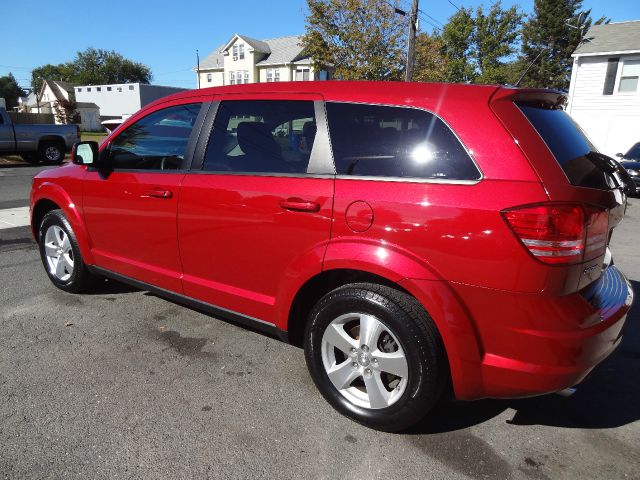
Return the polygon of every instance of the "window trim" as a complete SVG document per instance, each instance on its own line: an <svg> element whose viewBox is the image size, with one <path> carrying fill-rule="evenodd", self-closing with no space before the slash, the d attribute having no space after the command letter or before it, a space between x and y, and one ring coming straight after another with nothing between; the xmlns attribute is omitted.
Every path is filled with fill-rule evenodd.
<svg viewBox="0 0 640 480"><path fill-rule="evenodd" d="M327 127L326 110L324 106L324 100L318 98L318 94L301 93L302 98L295 98L299 95L283 98L272 98L260 96L256 98L242 99L237 99L231 94L213 102L203 126L190 169L187 173L219 175L277 177L298 178L335 178L335 166ZM213 132L213 128L220 104L224 101L308 101L313 102L317 130L306 173L262 172L241 172L219 171L203 171L206 151L209 141Z"/></svg>
<svg viewBox="0 0 640 480"><path fill-rule="evenodd" d="M202 170L207 146L213 131L213 127L220 103L224 101L234 101L233 94L221 98L212 103L203 125L190 167L186 174L199 174L233 176L283 177L290 178L331 178L343 180L412 183L417 184L427 184L460 185L471 186L477 184L485 179L484 173L470 150L447 121L439 115L427 108L410 105L318 99L319 95L306 92L300 92L301 98L290 97L273 99L266 95L253 98L243 98L243 100L288 100L313 101L316 120L317 132L306 173L284 173L209 171ZM471 180L434 179L414 177L358 176L341 175L337 174L331 141L326 108L326 103L334 103L406 108L423 111L433 115L447 126L461 145L479 172L479 178ZM317 98L308 98L307 95L313 95Z"/></svg>
<svg viewBox="0 0 640 480"><path fill-rule="evenodd" d="M436 113L426 108L412 105L394 104L371 102L345 101L335 100L324 100L325 108L327 103L334 103L373 106L404 108L423 111L434 116L444 123L461 145L475 166L480 175L478 179L470 180L432 179L417 177L374 176L355 176L337 174L336 179L361 180L370 181L374 180L395 182L420 183L450 184L465 185L475 185L485 179L484 173L474 156L473 153L462 140L457 133L446 120ZM327 117L327 132L330 136L330 130ZM334 160L334 170L337 171L335 164ZM333 148L332 151L331 149L333 160Z"/></svg>
<svg viewBox="0 0 640 480"><path fill-rule="evenodd" d="M640 56L632 56L625 58L620 58L618 65L618 70L616 74L615 89L614 91L616 95L629 96L636 95L640 93L640 75L638 75L638 81L637 86L635 91L620 91L620 84L623 77L622 73L625 65L627 61L640 61ZM624 78L630 78L628 76Z"/></svg>

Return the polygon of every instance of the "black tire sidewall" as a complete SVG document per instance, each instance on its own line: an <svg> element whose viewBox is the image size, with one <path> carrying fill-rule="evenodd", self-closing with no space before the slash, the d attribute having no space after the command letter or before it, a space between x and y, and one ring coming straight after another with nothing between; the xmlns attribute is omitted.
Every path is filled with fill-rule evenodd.
<svg viewBox="0 0 640 480"><path fill-rule="evenodd" d="M38 229L38 240L41 259L47 275L54 285L63 290L70 292L77 292L83 289L85 280L84 271L86 268L82 259L80 251L73 229L64 215L60 210L53 210L45 215ZM73 254L74 266L72 276L66 281L62 281L50 273L46 257L45 244L45 236L47 229L54 225L63 229L69 238Z"/></svg>
<svg viewBox="0 0 640 480"><path fill-rule="evenodd" d="M39 147L38 156L41 161L45 164L50 165L56 165L62 163L64 159L65 154L63 148L61 148L60 144L56 142L43 142ZM46 156L46 150L50 147L55 147L58 151L60 155L57 160L49 160Z"/></svg>
<svg viewBox="0 0 640 480"><path fill-rule="evenodd" d="M411 327L412 321L404 310L388 298L377 294L362 296L356 296L345 287L330 293L321 300L312 311L305 336L305 356L310 373L319 390L330 404L339 411L358 422L377 429L387 431L399 431L407 428L421 419L436 402L440 392L440 379L439 364L436 351L431 355L425 355L418 345L416 339L421 334ZM336 318L348 312L354 312L374 315L396 336L406 356L409 370L407 387L401 398L392 405L382 409L368 409L353 404L340 393L332 384L323 366L321 348L322 337L327 326Z"/></svg>

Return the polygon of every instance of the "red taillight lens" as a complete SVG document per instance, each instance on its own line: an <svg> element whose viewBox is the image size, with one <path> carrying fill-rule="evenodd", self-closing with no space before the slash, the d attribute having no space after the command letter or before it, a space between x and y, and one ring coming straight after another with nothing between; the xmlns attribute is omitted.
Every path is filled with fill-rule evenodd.
<svg viewBox="0 0 640 480"><path fill-rule="evenodd" d="M606 246L608 223L608 211L572 204L557 204L550 203L505 210L503 214L511 228L532 255L542 262L550 264L573 264L594 258L603 253Z"/></svg>

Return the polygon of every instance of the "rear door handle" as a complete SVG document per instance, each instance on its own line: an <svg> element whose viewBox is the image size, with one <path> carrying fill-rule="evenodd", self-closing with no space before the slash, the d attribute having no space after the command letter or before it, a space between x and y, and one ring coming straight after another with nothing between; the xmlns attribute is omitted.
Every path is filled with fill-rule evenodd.
<svg viewBox="0 0 640 480"><path fill-rule="evenodd" d="M148 191L145 196L157 198L166 199L172 198L173 194L172 195L172 191L168 190L153 189L149 191Z"/></svg>
<svg viewBox="0 0 640 480"><path fill-rule="evenodd" d="M290 198L280 202L280 207L286 210L304 212L318 212L320 209L320 204L315 202L309 201L304 200L299 198Z"/></svg>

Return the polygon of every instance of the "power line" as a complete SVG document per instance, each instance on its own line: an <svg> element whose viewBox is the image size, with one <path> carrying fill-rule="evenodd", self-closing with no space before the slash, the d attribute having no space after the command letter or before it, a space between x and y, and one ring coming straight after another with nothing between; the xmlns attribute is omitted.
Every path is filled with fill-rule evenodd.
<svg viewBox="0 0 640 480"><path fill-rule="evenodd" d="M430 15L424 11L420 9L419 8L419 12L430 19L434 22L435 22L441 26L444 27L444 24L440 21L434 17Z"/></svg>
<svg viewBox="0 0 640 480"><path fill-rule="evenodd" d="M459 11L462 9L459 7L454 3L450 0L447 0L449 4L450 3L453 6Z"/></svg>
<svg viewBox="0 0 640 480"><path fill-rule="evenodd" d="M420 20L421 20L432 27L433 29L439 33L443 32L442 31L442 28L434 23L434 22L423 16L419 14L419 16Z"/></svg>

